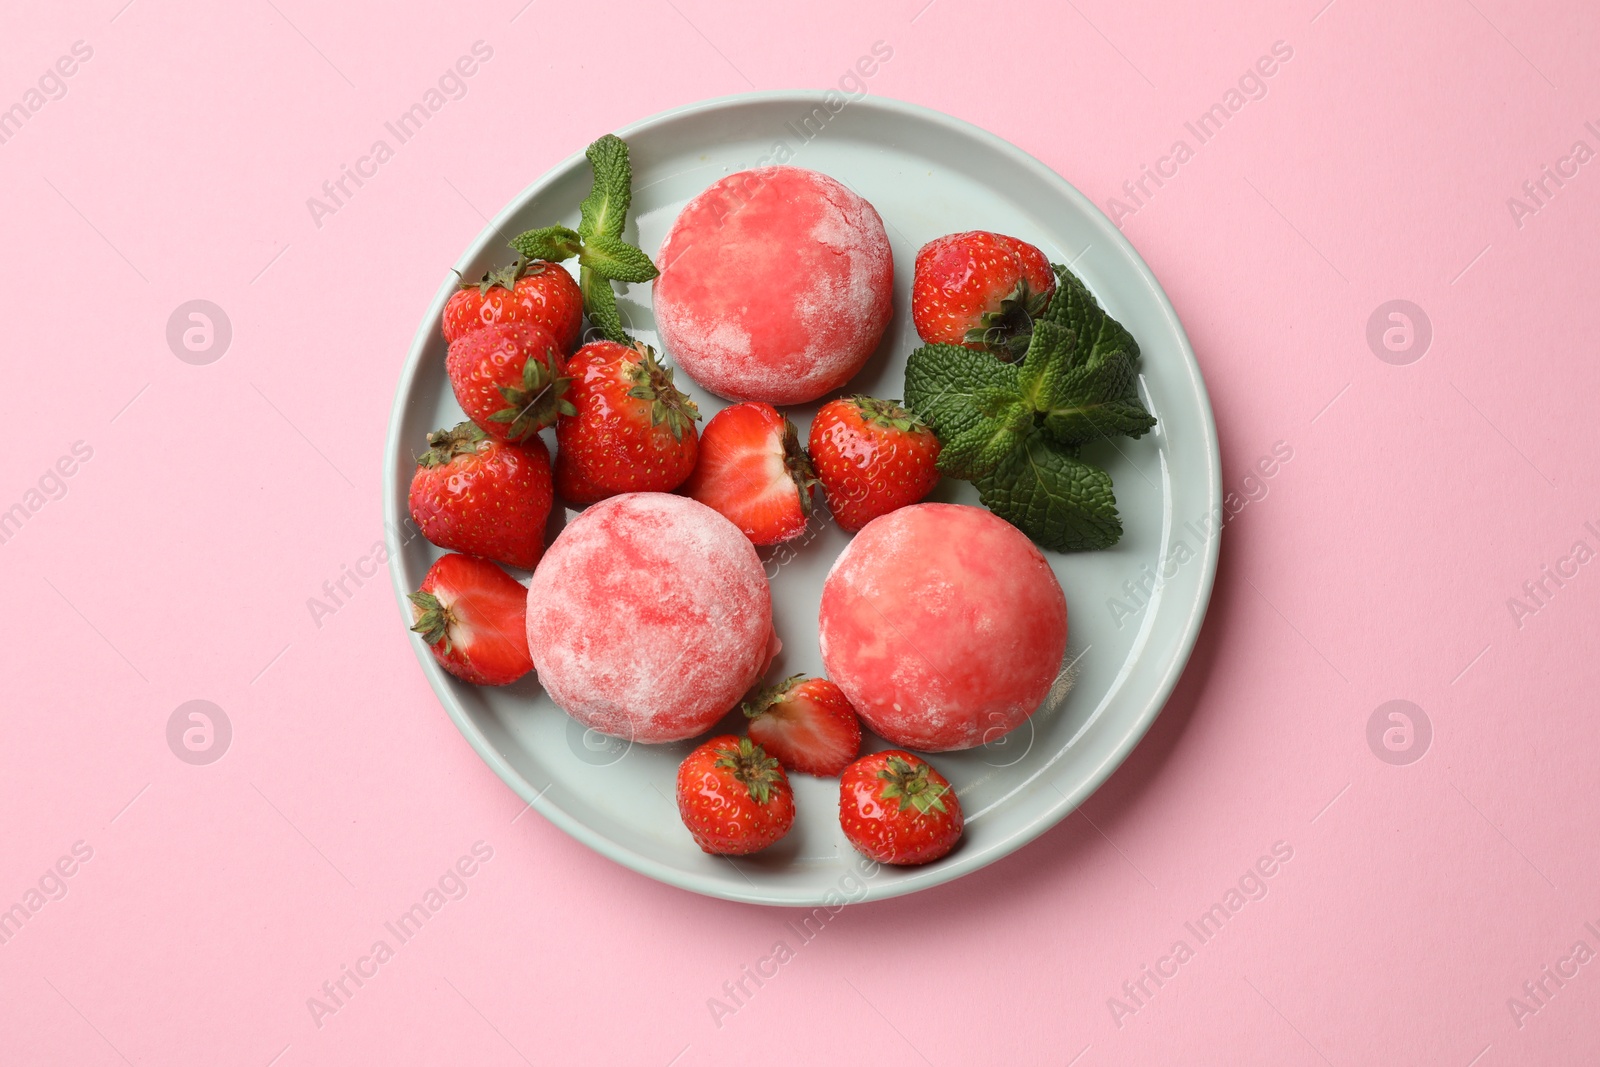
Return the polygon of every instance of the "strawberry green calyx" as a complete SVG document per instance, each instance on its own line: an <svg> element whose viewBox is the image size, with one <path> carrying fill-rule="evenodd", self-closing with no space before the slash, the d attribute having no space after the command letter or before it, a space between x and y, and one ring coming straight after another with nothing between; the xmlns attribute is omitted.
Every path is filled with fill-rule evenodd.
<svg viewBox="0 0 1600 1067"><path fill-rule="evenodd" d="M441 603L436 596L427 592L418 591L408 594L408 599L414 606L415 623L409 628L414 632L419 633L430 647L443 643L442 651L447 653L451 651L450 631L457 621L448 607Z"/></svg>
<svg viewBox="0 0 1600 1067"><path fill-rule="evenodd" d="M902 811L914 806L920 814L927 814L931 811L946 812L946 807L941 798L949 790L949 786L937 784L929 779L929 765L919 761L915 766L900 756L890 755L877 777L885 782L879 796L884 801L899 800L898 808Z"/></svg>
<svg viewBox="0 0 1600 1067"><path fill-rule="evenodd" d="M806 679L805 674L796 674L760 691L751 699L743 704L742 711L748 719L755 719L766 713L773 705L777 703L797 685Z"/></svg>
<svg viewBox="0 0 1600 1067"><path fill-rule="evenodd" d="M857 394L851 401L857 408L864 422L880 427L910 433L919 433L928 429L927 425L914 414L902 406L900 400L885 400Z"/></svg>
<svg viewBox="0 0 1600 1067"><path fill-rule="evenodd" d="M522 441L555 422L559 415L575 415L577 409L564 395L570 386L571 378L557 374L552 368L560 358L555 349L547 349L543 359L531 355L525 362L520 384L498 387L508 405L488 417L494 422L508 424L507 439L514 442Z"/></svg>
<svg viewBox="0 0 1600 1067"><path fill-rule="evenodd" d="M661 364L650 346L635 342L634 347L640 354L640 361L627 365L626 372L633 384L627 395L651 403L651 425L667 424L676 440L681 440L684 432L701 416L697 404L674 386L672 369Z"/></svg>
<svg viewBox="0 0 1600 1067"><path fill-rule="evenodd" d="M1028 348L1034 319L1043 315L1050 304L1051 293L1034 292L1025 278L1019 280L1012 292L1002 299L999 310L983 313L979 318L980 324L968 330L964 339L967 344L976 345L1008 362L1015 362L1021 359Z"/></svg>
<svg viewBox="0 0 1600 1067"><path fill-rule="evenodd" d="M477 289L480 295L486 295L495 285L513 292L517 281L524 277L536 276L542 273L561 257L524 254L509 264L488 270L475 282L458 275L460 289Z"/></svg>
<svg viewBox="0 0 1600 1067"><path fill-rule="evenodd" d="M751 742L749 738L740 738L737 748L725 747L717 749L717 758L714 765L732 771L733 777L747 788L751 797L759 804L765 805L771 798L772 787L783 781L785 777L777 760L767 755L762 747Z"/></svg>
<svg viewBox="0 0 1600 1067"><path fill-rule="evenodd" d="M783 438L784 460L786 471L795 484L799 493L802 516L809 516L813 508L813 488L819 481L809 456L799 441L798 432L794 424L785 417Z"/></svg>
<svg viewBox="0 0 1600 1067"><path fill-rule="evenodd" d="M476 454L488 436L471 421L465 421L449 430L439 430L428 433L427 440L430 449L418 458L418 464L426 469L446 465L458 456Z"/></svg>
<svg viewBox="0 0 1600 1067"><path fill-rule="evenodd" d="M642 283L653 279L660 273L645 252L621 239L631 201L632 172L626 142L608 133L591 144L585 152L594 177L592 188L580 205L580 223L576 230L559 225L526 231L510 241L511 246L524 256L557 262L577 256L580 264L579 281L586 316L606 339L622 343L632 343L622 324L611 282Z"/></svg>

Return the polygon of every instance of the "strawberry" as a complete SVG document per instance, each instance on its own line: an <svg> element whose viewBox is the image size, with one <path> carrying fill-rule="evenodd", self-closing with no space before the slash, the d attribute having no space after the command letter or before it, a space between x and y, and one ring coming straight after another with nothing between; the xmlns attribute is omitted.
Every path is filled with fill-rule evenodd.
<svg viewBox="0 0 1600 1067"><path fill-rule="evenodd" d="M931 491L941 476L935 464L941 447L937 437L921 420L895 402L859 396L832 400L820 409L812 421L809 437L809 454L834 516L844 530L855 531L878 516L919 501Z"/></svg>
<svg viewBox="0 0 1600 1067"><path fill-rule="evenodd" d="M440 430L428 435L429 450L420 457L409 490L410 513L426 539L440 547L493 559L520 569L532 570L542 554L546 524L552 505L552 478L548 450L537 435L520 444L496 441L468 421L448 431Z"/></svg>
<svg viewBox="0 0 1600 1067"><path fill-rule="evenodd" d="M488 326L468 332L450 344L445 366L457 401L469 417L489 435L502 440L523 441L555 422L558 415L573 410L566 396L570 380L560 374L562 359L558 343L546 328L533 323L515 322Z"/></svg>
<svg viewBox="0 0 1600 1067"><path fill-rule="evenodd" d="M800 447L795 427L771 405L764 402L745 402L728 407L712 417L701 437L701 458L684 487L684 492L728 517L758 546L771 545L794 538L804 532L811 510L816 477L805 451Z"/></svg>
<svg viewBox="0 0 1600 1067"><path fill-rule="evenodd" d="M825 777L837 776L852 761L859 750L862 737L860 723L852 707L837 685L826 679L795 675L761 692L742 708L749 721L749 736L789 770Z"/></svg>
<svg viewBox="0 0 1600 1067"><path fill-rule="evenodd" d="M1056 278L1047 258L1037 247L1005 235L976 230L943 236L922 247L915 260L911 313L918 334L925 342L955 344L993 353L1011 363L1019 359L1027 348L1032 320L1043 313L1055 291Z"/></svg>
<svg viewBox="0 0 1600 1067"><path fill-rule="evenodd" d="M427 571L419 591L409 594L413 618L412 630L422 635L441 666L456 677L480 685L507 685L528 673L533 666L527 643L525 622L527 589L493 562L460 554L447 554L438 559Z"/></svg>
<svg viewBox="0 0 1600 1067"><path fill-rule="evenodd" d="M512 265L486 272L478 283L462 280L460 289L447 301L441 320L445 340L452 343L475 329L502 323L525 322L541 326L551 334L564 354L572 352L579 336L583 312L581 291L569 272L555 263L518 258Z"/></svg>
<svg viewBox="0 0 1600 1067"><path fill-rule="evenodd" d="M847 767L840 779L840 820L845 835L859 852L881 863L900 865L922 864L945 856L962 836L963 818L958 798L947 780L925 761L903 750L892 749L865 756Z"/></svg>
<svg viewBox="0 0 1600 1067"><path fill-rule="evenodd" d="M795 816L793 792L783 768L758 745L730 734L719 736L699 746L681 763L677 780L677 799L681 818L700 847L709 854L744 855L772 845L789 831Z"/></svg>
<svg viewBox="0 0 1600 1067"><path fill-rule="evenodd" d="M601 340L583 346L571 357L566 368L573 381L566 398L572 407L557 423L556 481L563 497L573 503L590 503L615 494L640 491L670 491L682 484L696 464L699 440L694 423L700 416L697 405L674 386L672 369L662 366L649 346Z"/></svg>

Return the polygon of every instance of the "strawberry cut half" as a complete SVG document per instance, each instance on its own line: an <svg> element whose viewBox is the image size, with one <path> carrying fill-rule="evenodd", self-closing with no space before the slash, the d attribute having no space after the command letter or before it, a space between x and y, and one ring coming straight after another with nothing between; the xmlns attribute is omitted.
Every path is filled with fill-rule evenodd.
<svg viewBox="0 0 1600 1067"><path fill-rule="evenodd" d="M418 591L409 594L413 617L412 630L422 636L440 665L453 675L471 683L496 686L510 684L527 674L533 666L525 632L527 589L494 563L475 557L452 553L441 557L430 567Z"/></svg>
<svg viewBox="0 0 1600 1067"><path fill-rule="evenodd" d="M744 705L751 737L786 769L828 778L839 774L854 760L861 746L862 734L858 717L839 687L828 679L794 675L765 690Z"/></svg>
<svg viewBox="0 0 1600 1067"><path fill-rule="evenodd" d="M709 421L701 435L698 463L683 488L689 496L715 509L737 525L756 546L773 545L800 536L807 526L817 480L809 457L800 444L795 426L771 405L763 402L744 402L722 410Z"/></svg>

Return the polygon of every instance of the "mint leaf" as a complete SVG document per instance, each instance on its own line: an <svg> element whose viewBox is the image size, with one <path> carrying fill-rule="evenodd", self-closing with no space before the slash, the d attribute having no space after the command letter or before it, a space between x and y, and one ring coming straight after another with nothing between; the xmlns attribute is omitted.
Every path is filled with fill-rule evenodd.
<svg viewBox="0 0 1600 1067"><path fill-rule="evenodd" d="M612 134L606 134L591 144L586 151L594 176L593 188L580 206L581 218L578 233L586 240L597 234L620 239L631 202L631 166L626 143Z"/></svg>
<svg viewBox="0 0 1600 1067"><path fill-rule="evenodd" d="M1013 397L997 406L965 430L951 437L943 443L936 463L940 471L953 477L973 481L987 474L1021 446L1033 424L1033 411L1019 399ZM985 389L983 393L997 396L1001 391ZM981 399L978 406L985 406Z"/></svg>
<svg viewBox="0 0 1600 1067"><path fill-rule="evenodd" d="M949 344L931 344L920 347L907 358L905 404L931 428L942 443L937 465L943 473L970 481L987 473L1006 455L1019 446L1033 416L1018 390L1018 369L988 354Z"/></svg>
<svg viewBox="0 0 1600 1067"><path fill-rule="evenodd" d="M1020 397L1017 367L1002 362L990 354L948 344L927 344L913 351L906 362L905 404L933 430L943 443L970 429L986 416L975 399L983 389L994 389Z"/></svg>
<svg viewBox="0 0 1600 1067"><path fill-rule="evenodd" d="M1115 504L1111 478L1105 471L1083 462L1036 431L976 484L981 502L994 513L1012 523L1042 547L1059 552L1108 548L1119 540L1122 530Z"/></svg>
<svg viewBox="0 0 1600 1067"><path fill-rule="evenodd" d="M1092 355L1108 355L1117 351L1125 352L1135 362L1140 353L1137 343L1124 327L1104 311L1084 284L1065 265L1051 264L1058 278L1057 290L1042 320L1072 329L1075 341L1071 362L1075 365L1086 364Z"/></svg>
<svg viewBox="0 0 1600 1067"><path fill-rule="evenodd" d="M580 257L581 265L606 278L627 283L648 282L658 275L659 271L644 252L618 238L602 234L596 234L585 240Z"/></svg>
<svg viewBox="0 0 1600 1067"><path fill-rule="evenodd" d="M1038 321L1021 369L1021 389L1041 418L1045 430L1061 444L1074 445L1113 435L1141 436L1156 424L1139 397L1137 386L1137 346L1127 331L1102 311L1087 290L1064 268L1058 268L1062 275L1056 299L1049 313L1078 323L1071 328L1049 318ZM1093 338L1085 345L1079 341L1084 336Z"/></svg>
<svg viewBox="0 0 1600 1067"><path fill-rule="evenodd" d="M1073 363L1079 355L1075 331L1046 320L1037 323L1020 371L1019 384L1025 399L1040 414L1043 427L1060 444L1075 445L1111 435L1141 436L1156 423L1138 396L1136 366L1128 352L1120 348L1099 353L1090 351L1083 363Z"/></svg>
<svg viewBox="0 0 1600 1067"><path fill-rule="evenodd" d="M587 267L580 271L579 285L585 313L592 325L599 330L606 339L625 344L632 344L632 340L625 331L617 308L615 292L612 288L610 280Z"/></svg>
<svg viewBox="0 0 1600 1067"><path fill-rule="evenodd" d="M1137 393L1137 371L1126 353L1118 352L1104 358L1092 358L1088 366L1071 369L1062 377L1045 413L1043 427L1059 444L1074 445L1113 435L1140 437L1156 424L1156 420L1145 408Z"/></svg>
<svg viewBox="0 0 1600 1067"><path fill-rule="evenodd" d="M524 232L510 241L510 246L528 259L561 262L580 252L580 235L566 226L556 225Z"/></svg>

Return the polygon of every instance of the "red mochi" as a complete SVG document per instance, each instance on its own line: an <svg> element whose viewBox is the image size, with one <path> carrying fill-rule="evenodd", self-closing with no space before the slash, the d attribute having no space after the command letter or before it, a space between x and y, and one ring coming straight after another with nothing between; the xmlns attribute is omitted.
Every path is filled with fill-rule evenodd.
<svg viewBox="0 0 1600 1067"><path fill-rule="evenodd" d="M679 366L703 387L726 398L784 404L804 403L845 384L873 354L892 315L893 256L881 218L870 204L831 177L799 168L778 166L731 174L713 184L685 206L661 247L652 303L661 340Z"/></svg>
<svg viewBox="0 0 1600 1067"><path fill-rule="evenodd" d="M582 724L599 732L644 743L677 741L709 730L760 679L776 651L769 586L753 546L738 527L712 509L689 498L663 493L630 493L600 501L572 519L545 552L531 580L527 606L527 639L538 679L554 701Z"/></svg>
<svg viewBox="0 0 1600 1067"><path fill-rule="evenodd" d="M1043 555L1022 532L981 507L926 502L902 508L868 522L840 555L825 580L820 613L821 653L826 670L870 729L894 744L924 751L965 749L996 740L1028 718L1045 699L1061 665L1067 638L1067 610L1061 586Z"/></svg>

